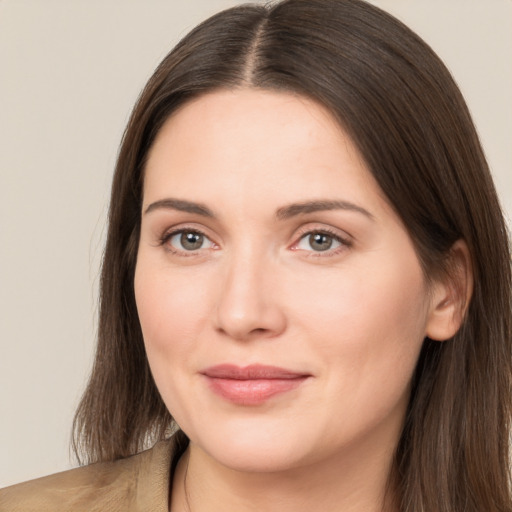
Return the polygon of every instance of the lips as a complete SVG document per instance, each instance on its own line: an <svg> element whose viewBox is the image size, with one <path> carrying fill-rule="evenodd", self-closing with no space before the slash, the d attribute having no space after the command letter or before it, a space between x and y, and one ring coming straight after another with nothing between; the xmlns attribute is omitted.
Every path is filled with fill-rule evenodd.
<svg viewBox="0 0 512 512"><path fill-rule="evenodd" d="M299 387L304 381L308 379L311 375L273 366L253 365L242 367L226 364L209 367L201 372L206 379L210 389L216 394L226 400L238 405L259 405L273 397L293 390Z"/></svg>

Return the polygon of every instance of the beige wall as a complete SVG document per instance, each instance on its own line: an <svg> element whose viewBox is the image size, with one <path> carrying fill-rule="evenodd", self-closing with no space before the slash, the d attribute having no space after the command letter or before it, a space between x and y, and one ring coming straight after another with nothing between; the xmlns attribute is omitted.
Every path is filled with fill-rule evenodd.
<svg viewBox="0 0 512 512"><path fill-rule="evenodd" d="M121 134L134 100L149 74L180 36L210 13L239 2L226 0L0 0L0 399L0 486L71 467L67 451L72 415L91 364L98 275L111 174ZM508 215L512 217L512 97L512 2L508 0L374 0L374 3L396 14L419 32L447 62L466 95L484 143Z"/></svg>

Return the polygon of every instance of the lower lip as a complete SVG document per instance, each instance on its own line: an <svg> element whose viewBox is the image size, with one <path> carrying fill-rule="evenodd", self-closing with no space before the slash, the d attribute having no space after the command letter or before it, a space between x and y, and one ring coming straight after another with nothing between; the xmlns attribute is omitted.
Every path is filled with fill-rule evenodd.
<svg viewBox="0 0 512 512"><path fill-rule="evenodd" d="M254 379L242 380L234 379L214 378L206 376L208 383L212 391L223 398L233 403L240 405L258 405L263 403L273 397L293 390L300 386L307 378L306 376L288 379Z"/></svg>

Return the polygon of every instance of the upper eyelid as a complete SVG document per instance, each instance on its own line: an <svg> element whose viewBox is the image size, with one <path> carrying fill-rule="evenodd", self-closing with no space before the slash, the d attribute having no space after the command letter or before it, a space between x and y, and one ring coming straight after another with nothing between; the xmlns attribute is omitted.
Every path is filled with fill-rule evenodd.
<svg viewBox="0 0 512 512"><path fill-rule="evenodd" d="M211 241L212 243L211 237L202 231L197 229L193 229L181 228L174 230L170 230L164 233L163 238L168 239L172 238L177 235L185 232L198 234Z"/></svg>
<svg viewBox="0 0 512 512"><path fill-rule="evenodd" d="M301 238L306 235L312 233L323 233L328 234L343 241L353 241L354 237L349 233L345 230L327 225L320 226L321 223L309 223L302 226L297 229L295 237L299 237Z"/></svg>
<svg viewBox="0 0 512 512"><path fill-rule="evenodd" d="M180 225L175 226L164 229L160 236L161 239L168 239L173 236L179 233L187 231L192 232L198 233L212 241L214 241L210 239L213 238L207 232L208 230L203 229L196 227L192 225L186 225L182 226Z"/></svg>
<svg viewBox="0 0 512 512"><path fill-rule="evenodd" d="M302 227L298 229L299 233L294 236L305 236L306 234L313 233L321 232L329 234L335 237L346 238L353 238L347 232L339 229L327 227L316 227L318 228L310 227ZM180 226L179 225L170 228L166 228L162 233L162 237L171 235L185 231L196 232L201 234L210 239L210 235L208 235L207 230L190 225ZM340 231L343 233L342 235Z"/></svg>
<svg viewBox="0 0 512 512"><path fill-rule="evenodd" d="M305 233L300 235L300 236L297 240L297 242L301 240L307 236L309 236L313 234L321 234L329 236L338 241L346 243L348 238L349 237L344 237L338 234L328 230L309 230L311 231L306 231Z"/></svg>

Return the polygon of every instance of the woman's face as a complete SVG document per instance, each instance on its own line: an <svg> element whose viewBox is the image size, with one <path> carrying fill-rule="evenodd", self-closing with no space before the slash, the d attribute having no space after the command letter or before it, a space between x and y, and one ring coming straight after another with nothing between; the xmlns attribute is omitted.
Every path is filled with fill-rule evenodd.
<svg viewBox="0 0 512 512"><path fill-rule="evenodd" d="M353 144L325 109L310 100L290 94L245 89L210 93L184 106L164 124L150 152L145 175L141 233L135 278L136 300L149 361L157 386L169 410L194 445L229 468L266 471L302 466L337 455L392 452L399 436L408 399L410 380L433 310L418 258L404 226L387 202Z"/></svg>

